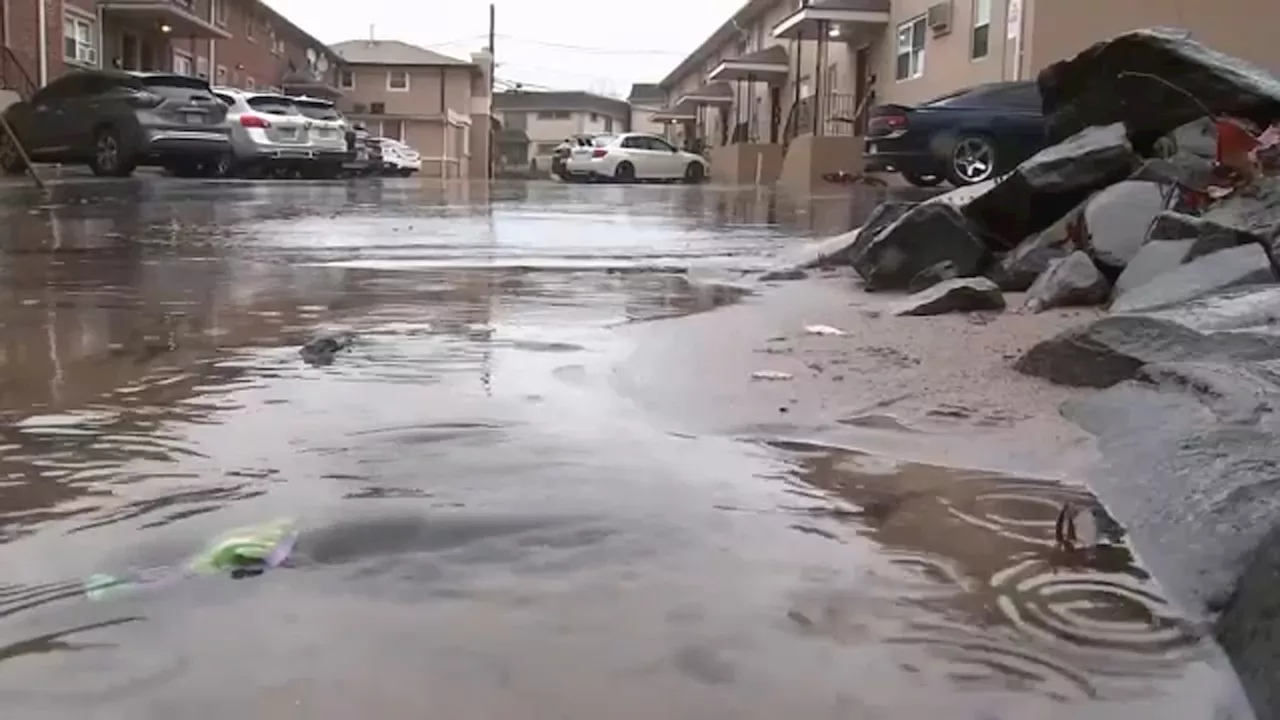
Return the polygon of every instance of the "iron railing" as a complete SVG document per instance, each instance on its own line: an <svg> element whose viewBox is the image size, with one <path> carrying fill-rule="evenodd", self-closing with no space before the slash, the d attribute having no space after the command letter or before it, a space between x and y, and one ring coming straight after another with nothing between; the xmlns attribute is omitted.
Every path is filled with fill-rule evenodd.
<svg viewBox="0 0 1280 720"><path fill-rule="evenodd" d="M0 87L16 92L22 100L28 100L38 88L18 56L7 46L0 46Z"/></svg>
<svg viewBox="0 0 1280 720"><path fill-rule="evenodd" d="M856 95L844 93L805 96L791 106L784 128L784 143L789 144L795 137L806 134L816 134L826 136L854 136L864 133L866 108L859 109Z"/></svg>

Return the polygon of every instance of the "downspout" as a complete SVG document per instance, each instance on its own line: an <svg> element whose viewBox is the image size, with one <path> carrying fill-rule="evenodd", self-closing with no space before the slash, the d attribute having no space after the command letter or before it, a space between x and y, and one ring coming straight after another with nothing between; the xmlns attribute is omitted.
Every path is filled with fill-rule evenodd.
<svg viewBox="0 0 1280 720"><path fill-rule="evenodd" d="M440 78L440 88L439 92L440 110L442 126L441 175L442 180L448 180L448 148L450 132L450 127L448 113L446 106L446 92L447 74L444 66L440 66L439 70Z"/></svg>
<svg viewBox="0 0 1280 720"><path fill-rule="evenodd" d="M37 42L38 64L38 86L42 87L47 84L49 71L48 52L47 11L46 0L38 0L37 7L37 23L38 27Z"/></svg>
<svg viewBox="0 0 1280 720"><path fill-rule="evenodd" d="M109 62L106 58L106 48L105 43L106 37L104 23L105 10L102 4L96 4L96 28L98 55L98 67L103 68L108 67L105 63Z"/></svg>
<svg viewBox="0 0 1280 720"><path fill-rule="evenodd" d="M207 70L208 76L206 79L211 85L217 82L216 73L216 37L211 37L208 42L207 61ZM218 0L209 0L209 21L211 26L218 27L217 8Z"/></svg>
<svg viewBox="0 0 1280 720"><path fill-rule="evenodd" d="M798 123L798 110L800 101L801 83L801 59L803 47L803 32L799 32L795 44L795 74L793 84L793 104L788 115L788 121L794 116ZM791 138L786 137L786 123L784 123L784 141L789 142ZM798 134L798 128L794 128L796 134Z"/></svg>

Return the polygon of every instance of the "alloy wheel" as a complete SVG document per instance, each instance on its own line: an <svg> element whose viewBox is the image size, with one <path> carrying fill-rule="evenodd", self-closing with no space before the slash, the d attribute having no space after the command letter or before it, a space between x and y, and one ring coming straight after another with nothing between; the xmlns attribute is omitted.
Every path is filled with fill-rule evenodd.
<svg viewBox="0 0 1280 720"><path fill-rule="evenodd" d="M988 140L978 137L969 137L961 140L956 146L953 152L952 162L954 175L959 179L970 184L981 182L992 176L995 170L995 152Z"/></svg>
<svg viewBox="0 0 1280 720"><path fill-rule="evenodd" d="M99 137L95 155L98 168L103 172L108 174L113 172L119 167L119 148L117 140L110 132L104 132Z"/></svg>

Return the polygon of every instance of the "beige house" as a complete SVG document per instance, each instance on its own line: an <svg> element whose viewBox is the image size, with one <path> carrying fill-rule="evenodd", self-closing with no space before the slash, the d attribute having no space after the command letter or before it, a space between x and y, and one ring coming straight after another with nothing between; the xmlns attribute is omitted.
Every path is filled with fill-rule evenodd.
<svg viewBox="0 0 1280 720"><path fill-rule="evenodd" d="M495 94L494 99L494 113L500 127L495 144L498 166L503 169L522 170L550 170L552 153L561 142L574 134L622 132L630 129L631 109L628 103L617 99L580 91L535 91L513 90Z"/></svg>
<svg viewBox="0 0 1280 720"><path fill-rule="evenodd" d="M1270 30L1280 25L1280 3L1249 0L990 0L750 0L660 82L665 106L650 118L666 125L668 137L677 143L696 138L708 147L716 180L770 183L781 180L803 192L825 173L839 170L856 171L861 164L863 106L888 102L917 103L970 85L1005 80L1032 80L1042 68L1109 36L1139 27L1169 26L1187 29L1196 39L1270 69L1280 71L1280 47Z"/></svg>
<svg viewBox="0 0 1280 720"><path fill-rule="evenodd" d="M475 53L470 61L452 58L403 42L391 40L352 40L330 46L344 63L338 74L341 110L354 121L364 122L371 134L401 140L422 154L422 177L483 179L488 177L491 130L490 63L488 53Z"/></svg>
<svg viewBox="0 0 1280 720"><path fill-rule="evenodd" d="M665 102L665 94L660 86L656 84L633 84L626 100L630 106L630 127L633 132L641 132L659 135L663 135L666 131L666 124L653 119L655 114L663 109Z"/></svg>

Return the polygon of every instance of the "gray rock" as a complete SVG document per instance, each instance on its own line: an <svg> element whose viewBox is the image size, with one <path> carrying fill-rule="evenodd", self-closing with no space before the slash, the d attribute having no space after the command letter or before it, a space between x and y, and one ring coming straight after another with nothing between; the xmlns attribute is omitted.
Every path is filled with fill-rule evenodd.
<svg viewBox="0 0 1280 720"><path fill-rule="evenodd" d="M1000 265L1002 272L1001 288L1007 291L1019 292L1027 290L1049 267L1052 262L1065 257L1083 244L1084 231L1083 218L1084 208L1089 204L1087 200L1068 212L1048 227L1026 239L1004 257Z"/></svg>
<svg viewBox="0 0 1280 720"><path fill-rule="evenodd" d="M1110 289L1110 283L1084 251L1075 251L1066 257L1053 262L1028 290L1027 307L1037 312L1055 307L1088 306L1101 304L1107 300Z"/></svg>
<svg viewBox="0 0 1280 720"><path fill-rule="evenodd" d="M320 366L331 364L337 354L353 345L355 341L355 334L348 330L338 329L320 331L310 339L300 348L299 352L304 361L310 364Z"/></svg>
<svg viewBox="0 0 1280 720"><path fill-rule="evenodd" d="M1245 245L1231 248L1197 258L1160 275L1149 282L1124 292L1118 296L1111 306L1112 312L1129 313L1153 310L1173 305L1231 288L1249 285L1276 282L1270 262L1262 248L1257 245Z"/></svg>
<svg viewBox="0 0 1280 720"><path fill-rule="evenodd" d="M1139 164L1121 124L1104 127L1090 127L1058 144L1045 149L1025 161L1002 181L964 205L964 212L982 232L984 238L997 250L1011 250L1026 238L1048 227L1095 192L1128 177Z"/></svg>
<svg viewBox="0 0 1280 720"><path fill-rule="evenodd" d="M1066 386L1104 388L1134 377L1143 366L1152 363L1231 359L1266 360L1280 358L1280 337L1258 333L1240 331L1203 333L1170 319L1138 315L1115 315L1097 320L1081 328L1069 330L1035 345L1020 357L1013 366L1020 372Z"/></svg>
<svg viewBox="0 0 1280 720"><path fill-rule="evenodd" d="M1088 127L1123 122L1142 147L1207 114L1263 119L1280 117L1280 81L1261 68L1211 49L1191 39L1186 31L1161 28L1133 30L1095 44L1072 58L1049 65L1037 77L1051 141L1065 139ZM1157 73L1164 82L1130 74L1125 71ZM1187 95L1196 98L1197 102L1188 102Z"/></svg>
<svg viewBox="0 0 1280 720"><path fill-rule="evenodd" d="M1148 316L1176 322L1197 331L1206 333L1237 330L1249 330L1259 332L1271 332L1280 327L1280 286L1270 285L1234 289L1216 293L1164 309L1143 313Z"/></svg>
<svg viewBox="0 0 1280 720"><path fill-rule="evenodd" d="M878 233L893 224L909 212L918 207L921 203L891 201L886 201L877 205L858 232L858 236L843 257L841 264L852 265L854 257L863 253L866 247L873 242Z"/></svg>
<svg viewBox="0 0 1280 720"><path fill-rule="evenodd" d="M1253 235L1273 240L1277 226L1280 225L1280 177L1265 176L1219 201L1205 211L1202 216L1206 220L1224 227L1247 232Z"/></svg>
<svg viewBox="0 0 1280 720"><path fill-rule="evenodd" d="M868 244L877 232L917 205L911 202L886 202L878 205L872 212L862 227L810 244L775 270L779 272L851 265L851 254L859 247Z"/></svg>
<svg viewBox="0 0 1280 720"><path fill-rule="evenodd" d="M1193 239L1181 240L1155 240L1147 242L1125 268L1116 281L1112 289L1113 298L1152 281L1157 277L1178 267L1187 261L1197 241Z"/></svg>
<svg viewBox="0 0 1280 720"><path fill-rule="evenodd" d="M1086 249L1099 268L1115 278L1136 254L1146 240L1148 230L1157 214L1164 210L1166 201L1163 188L1158 184L1146 181L1126 180L1106 188L1095 195L1085 204L1084 217Z"/></svg>
<svg viewBox="0 0 1280 720"><path fill-rule="evenodd" d="M1207 192L1214 179L1214 161L1183 153L1175 153L1172 157L1150 159L1144 162L1140 168L1131 175L1130 180L1141 180L1159 183L1167 189L1173 190L1172 186L1194 189L1203 192ZM1177 205L1177 197L1174 193L1174 205Z"/></svg>
<svg viewBox="0 0 1280 720"><path fill-rule="evenodd" d="M1276 668L1280 667L1280 529L1274 526L1275 518L1266 518L1273 524L1269 532L1261 538L1240 575L1235 591L1215 626L1216 639L1228 657L1258 718L1280 718L1280 685L1275 682Z"/></svg>
<svg viewBox="0 0 1280 720"><path fill-rule="evenodd" d="M903 302L893 313L899 316L924 316L960 312L1003 310L1006 304L999 286L988 278L982 277L967 277L945 280L907 298Z"/></svg>
<svg viewBox="0 0 1280 720"><path fill-rule="evenodd" d="M944 261L950 261L959 275L977 275L989 263L990 253L960 211L948 204L922 204L910 210L865 242L860 240L851 257L852 264L870 290L904 289L920 271Z"/></svg>
<svg viewBox="0 0 1280 720"><path fill-rule="evenodd" d="M1259 236L1250 232L1222 225L1209 218L1194 216L1179 212L1166 210L1156 216L1147 235L1148 240L1166 240L1196 239L1198 241L1187 259L1191 259L1239 245L1259 242Z"/></svg>
<svg viewBox="0 0 1280 720"><path fill-rule="evenodd" d="M907 287L908 293L916 293L926 289L946 280L958 277L958 272L953 262L949 260L945 260L921 271L911 279Z"/></svg>

